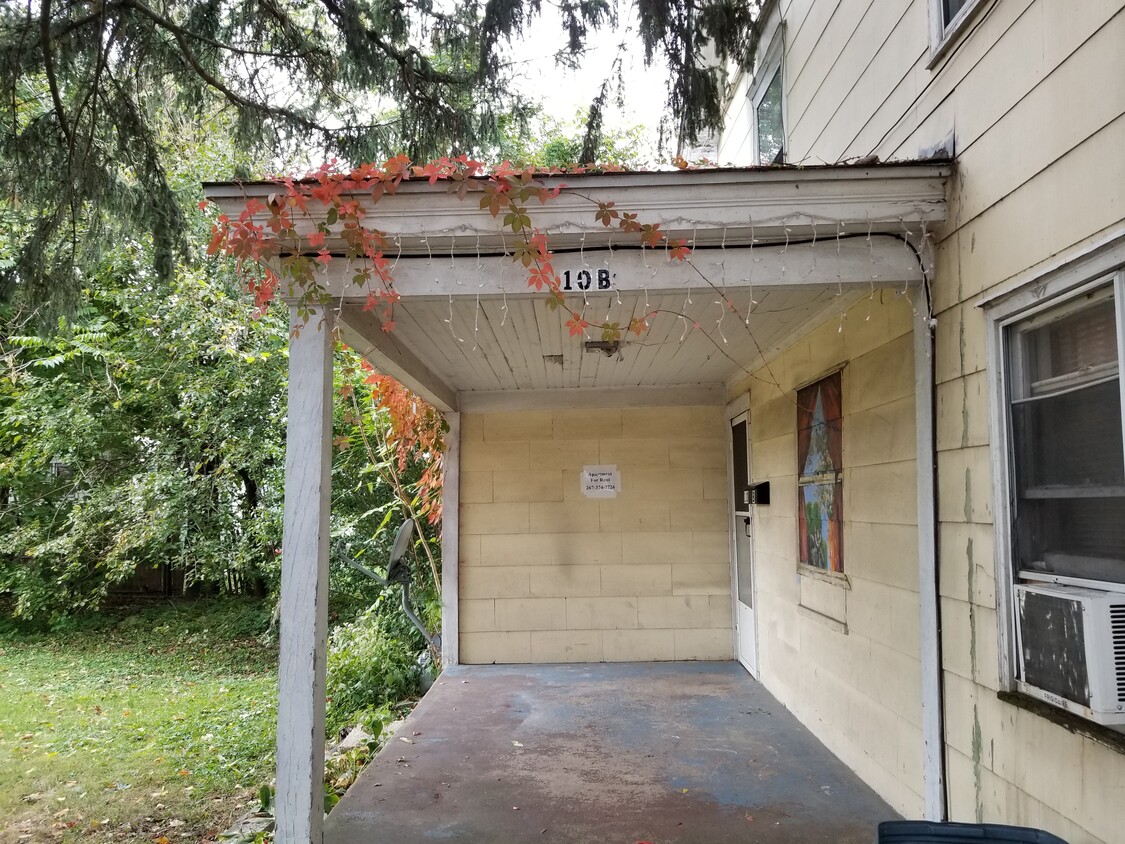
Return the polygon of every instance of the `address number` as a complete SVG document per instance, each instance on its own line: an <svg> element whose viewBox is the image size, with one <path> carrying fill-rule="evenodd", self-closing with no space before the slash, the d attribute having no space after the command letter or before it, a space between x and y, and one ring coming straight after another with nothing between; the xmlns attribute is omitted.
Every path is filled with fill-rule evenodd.
<svg viewBox="0 0 1125 844"><path fill-rule="evenodd" d="M573 273L570 269L562 271L562 290L566 291L595 289L603 291L612 289L612 280L615 274L611 274L608 268L599 268L595 270L581 269Z"/></svg>

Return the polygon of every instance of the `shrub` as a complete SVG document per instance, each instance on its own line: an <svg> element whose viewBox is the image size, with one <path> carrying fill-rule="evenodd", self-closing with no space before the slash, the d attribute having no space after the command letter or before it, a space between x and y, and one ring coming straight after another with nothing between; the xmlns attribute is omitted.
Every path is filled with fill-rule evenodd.
<svg viewBox="0 0 1125 844"><path fill-rule="evenodd" d="M393 704L419 693L418 649L408 641L399 637L373 607L351 622L338 627L332 632L327 665L328 729L330 733L354 722L368 712L387 704Z"/></svg>

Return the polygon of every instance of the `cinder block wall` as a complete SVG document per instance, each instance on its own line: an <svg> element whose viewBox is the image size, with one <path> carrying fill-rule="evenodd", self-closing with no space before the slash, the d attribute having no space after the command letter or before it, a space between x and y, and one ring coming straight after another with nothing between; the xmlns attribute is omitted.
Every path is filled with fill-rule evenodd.
<svg viewBox="0 0 1125 844"><path fill-rule="evenodd" d="M798 341L731 393L749 391L753 480L771 482L771 504L756 508L755 564L761 677L763 683L847 764L905 816L919 817L922 810L922 757L917 564L917 519L912 305L906 298L887 291L862 301ZM818 575L798 569L796 389L842 366L843 423L844 578Z"/></svg>
<svg viewBox="0 0 1125 844"><path fill-rule="evenodd" d="M462 416L460 542L460 660L465 663L721 660L733 658L728 527L727 436L721 407L645 408L467 414ZM579 479L584 465L616 464L622 485L617 499L597 500L583 497Z"/></svg>

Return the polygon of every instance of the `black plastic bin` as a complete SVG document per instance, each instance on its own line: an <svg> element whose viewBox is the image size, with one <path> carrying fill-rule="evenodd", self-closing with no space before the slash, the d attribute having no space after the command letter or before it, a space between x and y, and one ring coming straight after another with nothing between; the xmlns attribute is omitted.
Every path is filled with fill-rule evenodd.
<svg viewBox="0 0 1125 844"><path fill-rule="evenodd" d="M994 844L1068 844L1063 839L1044 831L1029 828L995 824L941 823L922 821L890 821L879 824L877 844L972 844L976 842L990 842Z"/></svg>

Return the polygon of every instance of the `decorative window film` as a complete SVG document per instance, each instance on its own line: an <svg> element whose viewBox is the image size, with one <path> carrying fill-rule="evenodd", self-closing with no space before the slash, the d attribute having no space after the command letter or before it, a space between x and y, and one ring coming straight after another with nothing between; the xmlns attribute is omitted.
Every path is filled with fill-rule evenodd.
<svg viewBox="0 0 1125 844"><path fill-rule="evenodd" d="M833 572L843 572L843 550L842 535L843 513L842 474L842 404L840 371L798 391L797 396L798 478L798 522L800 563Z"/></svg>

